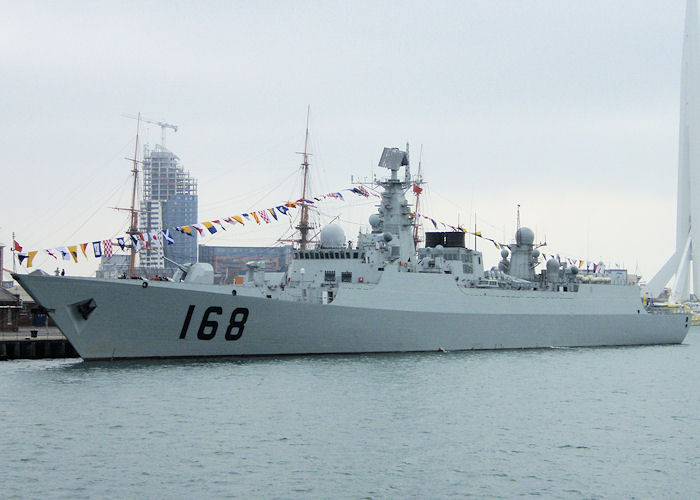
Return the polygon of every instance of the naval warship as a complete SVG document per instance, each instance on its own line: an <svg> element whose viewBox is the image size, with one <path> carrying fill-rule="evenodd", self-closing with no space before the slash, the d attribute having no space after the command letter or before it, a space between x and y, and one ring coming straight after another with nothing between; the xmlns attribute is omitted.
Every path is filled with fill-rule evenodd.
<svg viewBox="0 0 700 500"><path fill-rule="evenodd" d="M378 165L389 170L389 177L374 181L382 196L377 212L369 217L370 230L359 233L356 245L349 246L341 227L331 224L322 229L319 243L294 249L288 271L275 281L266 274L263 262L250 262L243 285L216 285L211 265L200 263L183 265L171 281L158 281L50 276L40 271L13 277L45 309L84 360L231 356L403 352L660 344L681 344L689 329L690 313L663 314L643 303L639 286L627 284L626 275L593 275L552 257L544 262L528 227L518 227L514 243L503 248L499 265L486 269L480 252L466 247L464 232L427 233L425 248L417 248L412 230L414 222L406 195L413 185L407 152L396 148L385 148ZM540 262L545 269L535 273Z"/></svg>

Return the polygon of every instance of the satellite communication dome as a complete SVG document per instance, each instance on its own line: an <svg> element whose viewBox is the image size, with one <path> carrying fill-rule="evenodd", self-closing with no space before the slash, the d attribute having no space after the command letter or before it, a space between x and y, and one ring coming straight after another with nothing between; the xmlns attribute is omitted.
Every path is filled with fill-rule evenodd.
<svg viewBox="0 0 700 500"><path fill-rule="evenodd" d="M345 234L343 230L339 225L334 224L330 224L322 229L320 236L321 244L321 248L343 248L345 245Z"/></svg>
<svg viewBox="0 0 700 500"><path fill-rule="evenodd" d="M516 232L515 238L518 245L532 245L534 241L535 236L533 231L529 228L525 227L520 227Z"/></svg>
<svg viewBox="0 0 700 500"><path fill-rule="evenodd" d="M371 214L369 218L369 222L372 227L375 228L379 226L381 221L379 214Z"/></svg>
<svg viewBox="0 0 700 500"><path fill-rule="evenodd" d="M383 237L384 241L388 243L389 242L393 239L393 235L389 232L385 232L384 234L383 232Z"/></svg>
<svg viewBox="0 0 700 500"><path fill-rule="evenodd" d="M504 259L508 257L509 253L508 249L504 248L503 248L500 253L501 257L504 258Z"/></svg>

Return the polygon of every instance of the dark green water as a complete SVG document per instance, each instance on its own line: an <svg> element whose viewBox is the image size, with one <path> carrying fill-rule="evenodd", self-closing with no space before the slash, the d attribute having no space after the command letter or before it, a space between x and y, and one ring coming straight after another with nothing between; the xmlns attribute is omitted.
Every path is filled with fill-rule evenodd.
<svg viewBox="0 0 700 500"><path fill-rule="evenodd" d="M220 361L83 363L79 361L16 361L0 363L0 497L5 498L210 498L229 497L258 498L513 497L576 498L700 498L700 331L691 332L684 345L624 348L531 350L499 352L275 358Z"/></svg>

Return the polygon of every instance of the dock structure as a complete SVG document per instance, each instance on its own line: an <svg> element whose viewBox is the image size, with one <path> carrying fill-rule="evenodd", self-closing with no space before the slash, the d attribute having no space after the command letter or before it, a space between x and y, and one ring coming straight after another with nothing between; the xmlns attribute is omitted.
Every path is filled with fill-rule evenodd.
<svg viewBox="0 0 700 500"><path fill-rule="evenodd" d="M0 360L62 358L78 358L78 354L68 340L63 336L57 327L20 327L17 331L7 332L0 332Z"/></svg>
<svg viewBox="0 0 700 500"><path fill-rule="evenodd" d="M5 281L2 266L4 245L0 244L0 361L18 359L72 358L79 357L74 348L52 321L45 309L38 305L30 295L13 281Z"/></svg>

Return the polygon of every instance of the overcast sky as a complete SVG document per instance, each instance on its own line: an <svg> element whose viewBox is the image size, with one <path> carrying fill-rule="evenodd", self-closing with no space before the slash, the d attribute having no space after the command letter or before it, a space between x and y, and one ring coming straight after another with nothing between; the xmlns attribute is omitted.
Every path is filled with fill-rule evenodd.
<svg viewBox="0 0 700 500"><path fill-rule="evenodd" d="M342 2L27 2L4 2L0 5L1 91L0 149L3 185L0 240L10 245L12 230L26 249L42 249L112 237L126 230L126 216L109 207L129 205L129 164L124 157L133 155L135 121L121 116L125 112L177 124L178 132L168 131L167 144L199 182L200 221L268 207L298 196L298 154L303 147L306 107L311 106L311 144L314 192L323 193L349 187L351 174L359 178L380 172L376 165L383 147L410 144L415 171L420 147L427 194L422 212L447 222L474 225L497 240L512 240L517 203L521 205L521 220L549 245L544 249L571 257L624 264L649 279L674 251L680 70L685 2L651 0L391 2ZM339 216L351 240L373 209L356 198L347 203L328 203L322 211L326 217ZM271 245L284 230L282 226L260 232L242 228L204 241L211 245ZM160 128L147 127L141 138L152 145L160 141ZM65 264L69 274L88 274L96 265ZM50 271L57 264L48 257L37 261ZM496 250L488 247L487 264L496 264Z"/></svg>

